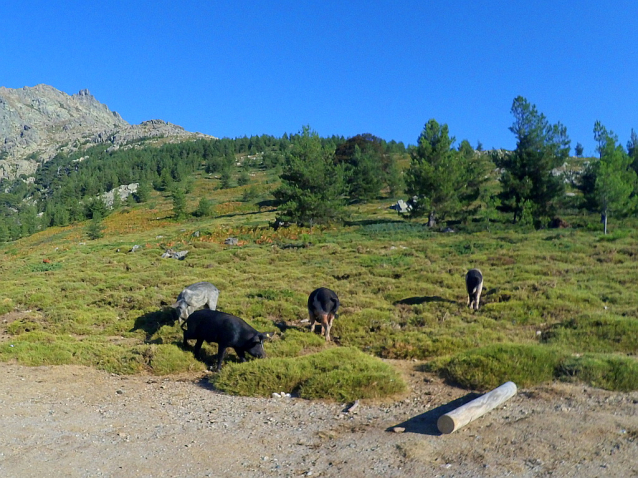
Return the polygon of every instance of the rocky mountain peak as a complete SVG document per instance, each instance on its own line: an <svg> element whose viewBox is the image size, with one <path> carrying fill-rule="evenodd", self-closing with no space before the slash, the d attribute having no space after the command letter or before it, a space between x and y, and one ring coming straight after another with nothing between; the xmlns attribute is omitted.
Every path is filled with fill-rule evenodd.
<svg viewBox="0 0 638 478"><path fill-rule="evenodd" d="M116 112L109 109L107 105L101 103L86 89L81 89L77 94L69 95L47 84L39 84L33 87L13 88L0 87L0 180L7 178L14 178L23 174L30 176L34 174L38 165L51 159L59 152L70 152L92 144L110 142L115 149L129 142L142 138L169 138L173 141L200 138L213 138L199 133L191 133L176 125L160 120L150 120L137 125L131 125Z"/></svg>

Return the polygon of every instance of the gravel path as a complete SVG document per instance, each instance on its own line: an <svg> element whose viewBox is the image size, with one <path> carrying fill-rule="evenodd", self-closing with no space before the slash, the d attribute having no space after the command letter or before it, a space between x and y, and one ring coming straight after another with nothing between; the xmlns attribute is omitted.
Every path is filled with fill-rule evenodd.
<svg viewBox="0 0 638 478"><path fill-rule="evenodd" d="M473 397L466 391L447 386L437 378L416 371L413 362L394 362L405 374L413 390L399 401L383 403L362 402L354 414L344 413L346 403L314 402L293 398L267 399L225 396L210 389L201 377L116 376L84 367L28 367L3 363L0 367L0 474L7 477L72 477L333 476L356 477L439 476L443 477L510 476L530 477L543 476L638 476L638 393L627 394L607 392L579 385L555 384L522 391L503 406L451 435L438 435L435 422L448 403ZM406 428L404 434L387 431L396 425Z"/></svg>

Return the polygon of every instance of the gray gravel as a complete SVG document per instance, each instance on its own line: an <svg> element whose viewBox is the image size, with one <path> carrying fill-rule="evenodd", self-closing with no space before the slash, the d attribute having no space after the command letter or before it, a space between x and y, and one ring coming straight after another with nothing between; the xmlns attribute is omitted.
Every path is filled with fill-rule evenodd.
<svg viewBox="0 0 638 478"><path fill-rule="evenodd" d="M210 389L201 377L170 377L118 376L82 367L26 367L4 363L0 371L0 419L4 429L0 437L0 471L3 476L135 477L270 476L430 476L453 477L488 476L638 476L638 394L611 393L577 385L555 384L523 391L501 407L451 435L439 435L434 424L449 402L474 396L415 370L412 363L395 362L411 382L412 392L396 401L384 403L361 402L353 415L345 412L350 404L308 401L295 398L251 398L226 396ZM393 432L394 427L405 428L403 433Z"/></svg>

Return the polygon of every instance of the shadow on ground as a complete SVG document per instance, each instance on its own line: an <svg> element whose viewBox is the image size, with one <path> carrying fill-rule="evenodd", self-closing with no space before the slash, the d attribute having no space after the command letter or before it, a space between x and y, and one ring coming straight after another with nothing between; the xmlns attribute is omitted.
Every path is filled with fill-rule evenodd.
<svg viewBox="0 0 638 478"><path fill-rule="evenodd" d="M422 297L411 297L399 300L393 303L393 305L417 305L425 303L438 302L452 303L453 304L457 302L455 301L443 298L439 296L424 296Z"/></svg>
<svg viewBox="0 0 638 478"><path fill-rule="evenodd" d="M401 427L405 428L405 433L416 433L426 435L439 436L443 434L437 429L437 421L439 417L481 396L479 393L472 392L453 401L411 418L403 422L388 428L386 431L392 432L394 427Z"/></svg>
<svg viewBox="0 0 638 478"><path fill-rule="evenodd" d="M145 340L146 343L157 343L157 338L154 342L152 338L163 325L175 325L176 317L174 309L170 308L160 310L147 313L142 315L136 319L133 329L129 330L132 332L143 329L146 335Z"/></svg>
<svg viewBox="0 0 638 478"><path fill-rule="evenodd" d="M367 219L348 221L344 222L346 226L359 226L382 225L394 225L399 224L403 225L406 224L405 220L400 219L394 220L389 220L384 218L382 219Z"/></svg>

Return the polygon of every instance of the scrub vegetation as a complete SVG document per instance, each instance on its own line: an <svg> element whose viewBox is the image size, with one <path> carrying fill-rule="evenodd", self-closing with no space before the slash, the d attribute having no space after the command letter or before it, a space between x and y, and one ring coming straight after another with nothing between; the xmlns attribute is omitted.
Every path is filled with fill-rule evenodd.
<svg viewBox="0 0 638 478"><path fill-rule="evenodd" d="M465 140L456 151L446 125L428 121L416 149L363 134L350 139L319 137L307 127L300 134L282 138L259 137L126 150L108 155L101 146L83 153L88 159L58 158L40 172L34 184L16 183L1 196L9 218L0 229L0 360L31 364L82 364L121 374L148 373L159 375L206 369L182 344L182 333L170 306L184 286L200 281L211 281L220 291L218 309L241 317L258 330L275 334L265 346L269 358L240 364L230 351L225 368L211 380L218 389L242 395L263 395L284 391L308 398L352 399L400 394L406 386L386 359L419 360L424 370L439 373L457 385L482 390L511 379L523 387L553 380L580 381L612 390L637 390L638 300L634 287L638 280L638 242L633 197L597 194L606 190L598 172L608 169L566 154L568 143L563 125L552 125L520 96L513 105L516 120L512 130L520 141L516 152L474 150ZM328 287L337 293L342 304L329 343L307 329L307 295L317 287ZM479 311L467 309L464 274L476 266L483 271L484 287ZM136 195L108 207L100 199L86 199L124 181L140 181ZM607 131L601 143L601 160L623 156L614 167L630 167L626 154ZM418 199L404 216L389 208L402 198L403 183ZM602 234L599 211L615 214L612 234ZM166 250L189 251L183 260L161 258ZM212 363L217 345L203 345L204 362ZM533 173L544 194L529 188L531 166L542 168ZM449 175L447 183L432 180L436 170ZM558 180L556 156L564 161L562 181ZM26 216L41 209L40 224ZM322 187L321 178L332 178L329 187ZM536 144L535 156L523 148ZM26 202L31 187L39 192ZM634 176L621 175L628 185ZM272 228L273 222L292 226Z"/></svg>
<svg viewBox="0 0 638 478"><path fill-rule="evenodd" d="M220 390L249 395L264 395L281 390L309 398L328 397L344 400L398 393L405 385L383 358L423 360L430 369L465 387L485 390L509 379L525 387L553 379L579 380L604 388L623 390L637 389L635 355L638 345L638 299L632 288L637 281L638 237L629 218L611 236L592 231L596 218L584 214L566 218L576 227L558 230L535 230L494 222L489 233L473 222L455 225L456 233L438 232L417 221L404 222L389 208L391 198L351 207L351 223L341 226L269 228L276 211L241 202L242 188L212 192L214 215L173 220L170 193L153 192L148 202L124 208L103 218L103 237L89 241L84 223L51 228L23 239L0 245L0 310L4 335L0 345L0 360L14 360L26 364L84 364L117 373L164 374L204 370L205 364L194 359L191 350L182 349L182 334L169 306L184 286L205 279L221 289L218 308L242 317L260 331L276 332L266 346L269 359L241 364L229 363L213 381ZM326 344L322 336L308 332L306 303L309 292L322 285L337 291L343 305L333 328L334 343ZM480 311L467 309L463 275L470 267L481 267L486 281ZM201 191L213 191L216 179L200 173L187 197L187 209L196 210ZM184 260L161 259L166 248L190 251ZM204 344L204 357L211 363L217 346ZM238 237L237 247L223 244L228 237ZM253 182L266 185L265 172ZM231 351L227 362L237 361Z"/></svg>

